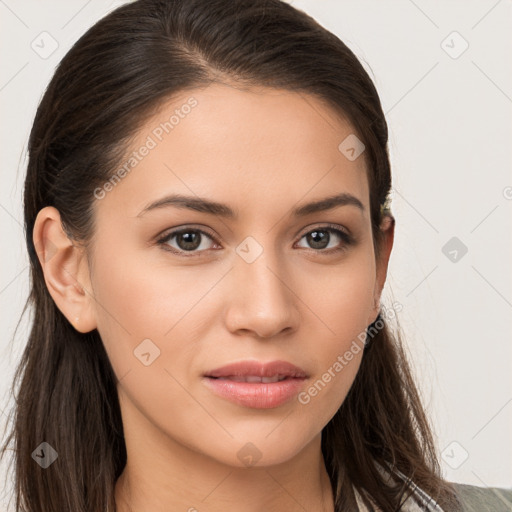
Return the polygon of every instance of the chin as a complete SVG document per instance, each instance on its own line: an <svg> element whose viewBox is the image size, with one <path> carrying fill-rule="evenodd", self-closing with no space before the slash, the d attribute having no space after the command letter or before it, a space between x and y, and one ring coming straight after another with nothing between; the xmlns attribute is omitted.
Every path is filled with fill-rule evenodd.
<svg viewBox="0 0 512 512"><path fill-rule="evenodd" d="M261 431L255 431L253 435L236 436L228 442L229 446L227 447L216 445L217 449L219 450L214 458L227 465L239 468L259 468L279 465L284 464L291 460L307 447L311 441L310 439L305 439L299 435L294 436L288 431L272 432L272 429ZM277 427L275 422L272 428Z"/></svg>

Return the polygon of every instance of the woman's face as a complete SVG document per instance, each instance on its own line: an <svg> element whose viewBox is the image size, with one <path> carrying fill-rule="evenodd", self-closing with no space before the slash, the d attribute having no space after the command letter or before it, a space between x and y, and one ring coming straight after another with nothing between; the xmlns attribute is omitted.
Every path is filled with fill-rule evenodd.
<svg viewBox="0 0 512 512"><path fill-rule="evenodd" d="M288 460L316 439L344 400L360 366L365 328L376 318L390 251L378 263L375 259L369 211L369 195L364 156L349 124L334 115L327 106L311 96L273 89L240 90L223 84L184 92L167 103L141 129L116 177L95 192L96 231L89 258L91 312L117 377L126 436L145 446L159 446L164 451L185 448L233 466L275 464ZM251 382L265 373L258 366L226 370L223 378L206 377L216 369L239 362L269 363L282 360L301 369L304 374L289 374L287 366L268 368L268 375L287 378L281 382ZM326 210L303 207L342 194L350 199ZM164 198L178 194L191 200L173 204ZM214 209L201 205L200 200L225 205Z"/></svg>

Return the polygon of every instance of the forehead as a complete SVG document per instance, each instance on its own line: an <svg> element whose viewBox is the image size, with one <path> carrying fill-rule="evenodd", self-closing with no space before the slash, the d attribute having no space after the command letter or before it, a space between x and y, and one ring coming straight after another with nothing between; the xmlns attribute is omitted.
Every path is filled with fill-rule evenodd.
<svg viewBox="0 0 512 512"><path fill-rule="evenodd" d="M368 212L369 195L364 155L350 161L338 147L344 140L355 135L349 122L319 99L304 93L260 87L243 89L223 84L214 84L204 88L183 91L160 105L158 112L148 119L134 137L124 161L119 163L120 176L99 205L101 209L117 210L121 208L131 217L135 216L149 203L168 193L196 195L229 204L238 212L262 210L275 215L282 209L337 193L349 193L359 198Z"/></svg>

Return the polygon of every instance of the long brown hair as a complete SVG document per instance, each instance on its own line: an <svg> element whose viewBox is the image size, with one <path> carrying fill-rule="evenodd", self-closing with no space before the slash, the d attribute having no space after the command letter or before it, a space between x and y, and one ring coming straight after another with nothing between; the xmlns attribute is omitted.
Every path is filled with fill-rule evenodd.
<svg viewBox="0 0 512 512"><path fill-rule="evenodd" d="M127 461L115 376L97 329L85 334L77 332L57 308L46 287L32 234L38 210L51 205L59 210L64 228L71 238L87 247L94 236L94 189L108 181L140 126L162 103L178 92L224 81L245 86L268 86L316 96L349 120L364 145L370 194L372 230L377 255L381 246L382 209L391 188L387 125L376 89L360 62L343 42L303 12L280 0L140 0L121 6L96 23L75 44L60 63L38 107L28 143L29 157L24 193L25 234L31 268L31 290L23 314L29 304L35 311L29 339L15 375L12 391L16 396L13 426L1 454L13 440L16 511L36 512L101 512L115 510L114 486ZM453 487L441 477L433 438L398 335L393 333L383 317L382 325L365 351L359 371L346 399L322 433L322 449L335 497L336 511L355 509L353 485L372 511L372 503L385 512L398 511L410 492L410 479L450 512L458 508ZM57 450L58 459L45 470L33 461L32 452L44 441ZM376 466L385 467L394 478L390 481Z"/></svg>

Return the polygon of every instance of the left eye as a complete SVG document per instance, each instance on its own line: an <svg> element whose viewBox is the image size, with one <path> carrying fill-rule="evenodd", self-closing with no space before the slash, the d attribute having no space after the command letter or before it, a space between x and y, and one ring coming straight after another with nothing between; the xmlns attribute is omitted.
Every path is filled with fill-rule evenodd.
<svg viewBox="0 0 512 512"><path fill-rule="evenodd" d="M186 228L171 232L165 235L156 242L164 247L164 249L179 255L188 256L200 256L200 254L193 254L202 252L208 248L202 247L204 237L218 244L217 241L213 235L203 230L195 228ZM352 242L351 236L346 232L331 226L323 226L306 232L299 240L306 239L308 243L312 245L311 249L321 252L330 253L345 250ZM329 247L332 238L332 234L342 240L341 248L339 243L333 247ZM175 238L178 247L174 247L168 243Z"/></svg>
<svg viewBox="0 0 512 512"><path fill-rule="evenodd" d="M348 246L352 243L352 237L347 233L334 227L326 226L324 227L320 227L310 231L301 237L307 239L308 243L312 244L313 249L328 253L335 252L342 250L346 250ZM333 234L344 242L340 248L339 243L333 247L328 247L327 245L331 240Z"/></svg>

